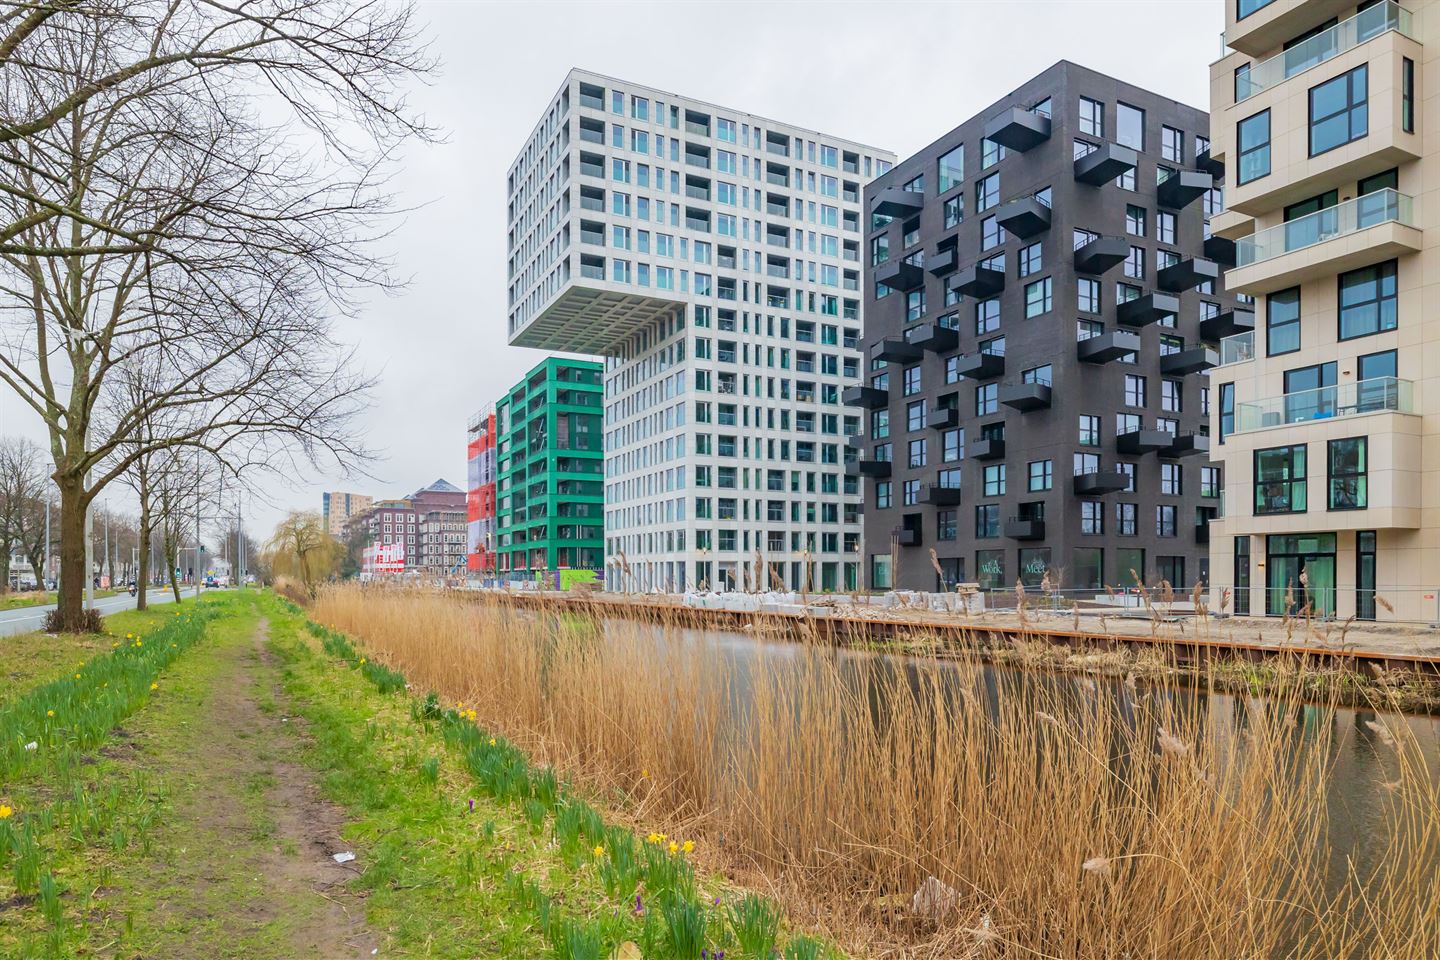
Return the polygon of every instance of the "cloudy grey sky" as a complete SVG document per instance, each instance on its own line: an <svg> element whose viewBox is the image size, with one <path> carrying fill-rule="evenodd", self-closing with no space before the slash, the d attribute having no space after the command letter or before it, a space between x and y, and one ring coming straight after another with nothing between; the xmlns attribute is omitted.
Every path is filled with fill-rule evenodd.
<svg viewBox="0 0 1440 960"><path fill-rule="evenodd" d="M1221 0L964 0L949 2L826 2L822 1L486 2L479 0L421 0L419 15L428 25L442 70L430 85L415 90L413 104L448 134L445 143L408 149L393 185L410 212L396 230L393 256L410 286L399 296L378 298L341 332L382 380L366 431L382 458L371 468L375 478L297 477L294 486L271 491L272 505L250 505L248 528L263 538L288 508L319 509L322 490L343 489L397 497L442 477L464 487L466 418L518 379L543 354L506 345L505 174L509 164L571 66L578 66L909 154L1060 59L1068 59L1203 108L1208 98L1208 64L1219 55L1223 15ZM0 433L41 433L9 392L0 397Z"/></svg>

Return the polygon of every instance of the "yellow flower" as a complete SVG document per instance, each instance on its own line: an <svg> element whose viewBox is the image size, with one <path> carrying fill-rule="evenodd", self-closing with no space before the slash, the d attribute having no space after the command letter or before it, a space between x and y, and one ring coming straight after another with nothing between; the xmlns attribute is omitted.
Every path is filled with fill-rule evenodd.
<svg viewBox="0 0 1440 960"><path fill-rule="evenodd" d="M359 661L359 665L363 666L367 663L366 658L362 657Z"/></svg>
<svg viewBox="0 0 1440 960"><path fill-rule="evenodd" d="M641 778L644 779L648 778L648 770L643 768L640 774Z"/></svg>
<svg viewBox="0 0 1440 960"><path fill-rule="evenodd" d="M143 646L143 644L141 640L137 639L135 642L135 647L138 648L142 646Z"/></svg>
<svg viewBox="0 0 1440 960"><path fill-rule="evenodd" d="M660 835L652 831L647 838L647 842L653 845L660 843Z"/></svg>
<svg viewBox="0 0 1440 960"><path fill-rule="evenodd" d="M149 688L153 691L158 689L158 683L152 682Z"/></svg>
<svg viewBox="0 0 1440 960"><path fill-rule="evenodd" d="M604 855L604 846L598 845L592 849L593 855L598 858Z"/></svg>
<svg viewBox="0 0 1440 960"><path fill-rule="evenodd" d="M496 746L497 740L493 737L489 739L489 746Z"/></svg>
<svg viewBox="0 0 1440 960"><path fill-rule="evenodd" d="M679 847L677 843L673 840L668 843L668 849L669 853L673 855L678 851Z"/></svg>
<svg viewBox="0 0 1440 960"><path fill-rule="evenodd" d="M7 819L11 817L13 813L13 809L8 805L0 804L0 819Z"/></svg>
<svg viewBox="0 0 1440 960"><path fill-rule="evenodd" d="M133 639L133 634L129 633L126 634L126 639Z"/></svg>
<svg viewBox="0 0 1440 960"><path fill-rule="evenodd" d="M468 717L473 723L477 718L477 713L472 707L468 712Z"/></svg>
<svg viewBox="0 0 1440 960"><path fill-rule="evenodd" d="M693 841L687 840L682 845L683 852L687 854L693 852L695 845Z"/></svg>
<svg viewBox="0 0 1440 960"><path fill-rule="evenodd" d="M75 679L79 680L80 678L81 680L81 674L77 673L76 675L75 673Z"/></svg>
<svg viewBox="0 0 1440 960"><path fill-rule="evenodd" d="M49 709L51 710L47 710L47 716L52 718L56 715L53 709Z"/></svg>
<svg viewBox="0 0 1440 960"><path fill-rule="evenodd" d="M117 648L118 648L119 644L119 641L117 641L112 643L112 649Z"/></svg>

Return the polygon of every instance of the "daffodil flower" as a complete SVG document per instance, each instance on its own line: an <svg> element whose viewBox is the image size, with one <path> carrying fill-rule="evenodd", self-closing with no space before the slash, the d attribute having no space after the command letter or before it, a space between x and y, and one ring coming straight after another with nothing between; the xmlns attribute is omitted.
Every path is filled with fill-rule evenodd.
<svg viewBox="0 0 1440 960"><path fill-rule="evenodd" d="M0 804L0 819L7 819L11 817L14 811L11 806L2 804Z"/></svg>
<svg viewBox="0 0 1440 960"><path fill-rule="evenodd" d="M668 847L669 854L674 854L678 852L680 846L673 840L669 842Z"/></svg>
<svg viewBox="0 0 1440 960"><path fill-rule="evenodd" d="M593 855L597 858L602 857L604 853L604 846L598 845L592 849Z"/></svg>
<svg viewBox="0 0 1440 960"><path fill-rule="evenodd" d="M47 716L52 718L55 716L55 712L52 708L47 711Z"/></svg>
<svg viewBox="0 0 1440 960"><path fill-rule="evenodd" d="M688 840L683 843L682 848L683 852L687 854L693 852L695 846L694 841Z"/></svg>

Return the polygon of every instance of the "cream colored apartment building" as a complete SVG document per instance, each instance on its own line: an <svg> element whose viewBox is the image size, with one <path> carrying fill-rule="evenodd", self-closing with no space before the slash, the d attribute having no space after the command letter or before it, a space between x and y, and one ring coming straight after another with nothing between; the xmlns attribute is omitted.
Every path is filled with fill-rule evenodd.
<svg viewBox="0 0 1440 960"><path fill-rule="evenodd" d="M1423 147L1426 127L1439 131L1435 93L1440 77L1440 1L1227 0L1225 50L1211 70L1212 163L1225 177L1225 211L1211 220L1216 244L1235 243L1225 287L1253 299L1253 311L1221 345L1221 365L1212 370L1212 458L1223 464L1225 516L1210 523L1211 599L1235 613L1273 616L1291 612L1365 619L1440 620L1440 484L1440 266L1436 248L1440 149Z"/></svg>

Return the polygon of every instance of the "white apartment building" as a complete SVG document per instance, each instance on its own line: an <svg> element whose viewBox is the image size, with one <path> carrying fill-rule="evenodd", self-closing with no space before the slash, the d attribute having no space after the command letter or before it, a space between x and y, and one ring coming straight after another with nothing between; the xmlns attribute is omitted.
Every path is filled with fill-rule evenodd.
<svg viewBox="0 0 1440 960"><path fill-rule="evenodd" d="M859 432L858 409L842 406L841 391L860 382L862 190L865 183L890 168L894 154L842 139L585 71L572 70L509 171L509 338L512 345L605 356L605 523L607 588L634 590L717 588L849 589L859 583L861 523L858 477L846 476L847 438Z"/></svg>

